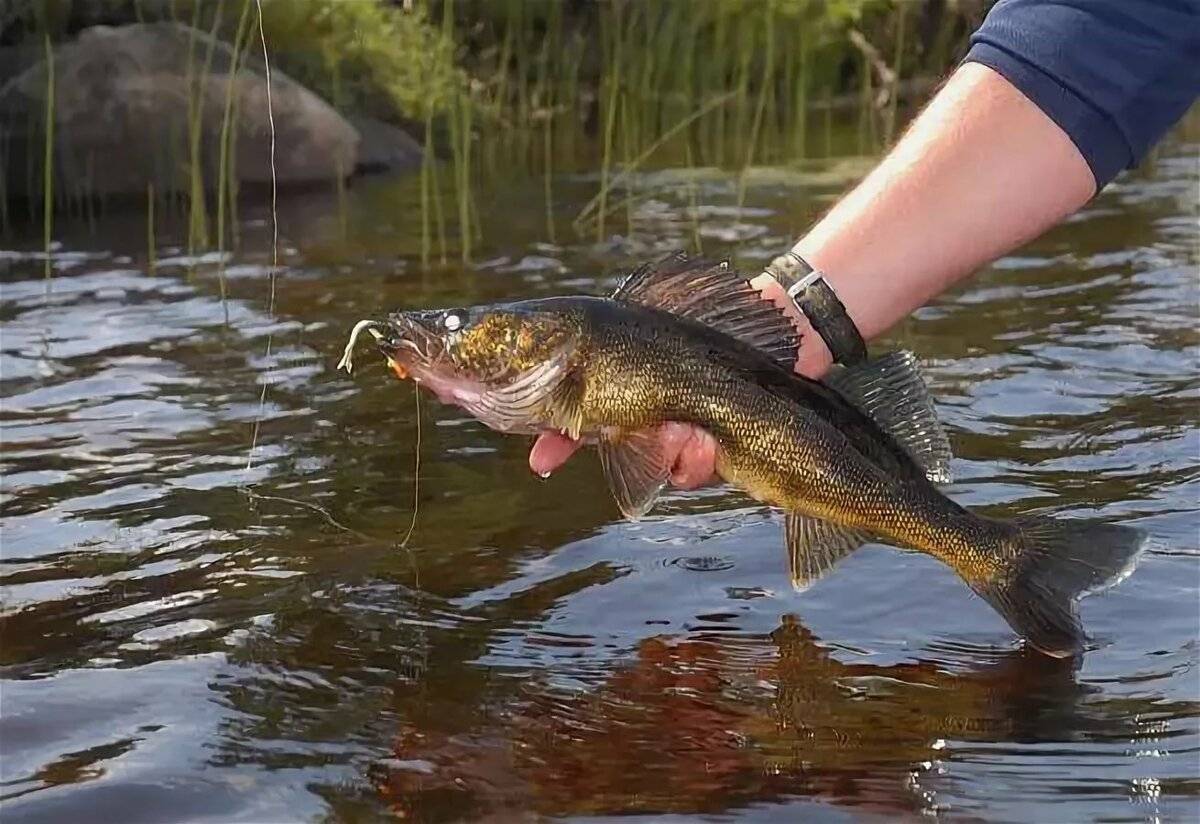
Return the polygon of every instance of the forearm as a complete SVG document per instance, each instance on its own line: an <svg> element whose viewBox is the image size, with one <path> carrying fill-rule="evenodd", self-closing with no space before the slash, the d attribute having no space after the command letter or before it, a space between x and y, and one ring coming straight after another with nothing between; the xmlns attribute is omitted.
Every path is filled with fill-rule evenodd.
<svg viewBox="0 0 1200 824"><path fill-rule="evenodd" d="M1200 90L1200 5L1156 0L999 0L972 39L968 58L882 164L797 244L797 251L826 275L866 338L874 337L965 275L1044 231L1080 206L1121 170L1137 163L1192 104ZM823 372L831 359L816 335L809 335L798 368L811 375Z"/></svg>
<svg viewBox="0 0 1200 824"><path fill-rule="evenodd" d="M866 339L878 336L934 296L983 265L1046 230L1085 203L1095 192L1095 179L1077 147L1054 122L1001 76L981 65L966 64L955 73L885 159L795 245L796 251L824 274ZM797 369L805 374L820 375L832 360L818 336L806 334Z"/></svg>

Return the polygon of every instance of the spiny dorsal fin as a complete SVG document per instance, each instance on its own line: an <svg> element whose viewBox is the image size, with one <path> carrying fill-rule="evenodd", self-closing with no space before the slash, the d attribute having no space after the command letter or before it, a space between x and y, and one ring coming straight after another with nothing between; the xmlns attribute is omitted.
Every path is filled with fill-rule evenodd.
<svg viewBox="0 0 1200 824"><path fill-rule="evenodd" d="M671 467L663 455L659 430L653 429L603 434L599 443L599 451L602 467L610 488L623 515L630 520L637 520L649 511L669 479Z"/></svg>
<svg viewBox="0 0 1200 824"><path fill-rule="evenodd" d="M800 337L789 317L771 302L767 300L725 261L694 260L679 252L656 263L643 265L630 274L612 295L614 299L656 308L708 325L761 350L790 370L795 363Z"/></svg>
<svg viewBox="0 0 1200 824"><path fill-rule="evenodd" d="M870 540L868 534L860 530L844 527L826 520L805 516L795 512L788 512L785 519L785 535L792 585L798 591L805 590L842 559Z"/></svg>
<svg viewBox="0 0 1200 824"><path fill-rule="evenodd" d="M836 368L825 376L824 382L870 417L901 446L906 450L934 483L947 483L951 479L949 466L952 453L948 438L937 417L932 398L918 368L916 355L906 351L895 351L851 367Z"/></svg>

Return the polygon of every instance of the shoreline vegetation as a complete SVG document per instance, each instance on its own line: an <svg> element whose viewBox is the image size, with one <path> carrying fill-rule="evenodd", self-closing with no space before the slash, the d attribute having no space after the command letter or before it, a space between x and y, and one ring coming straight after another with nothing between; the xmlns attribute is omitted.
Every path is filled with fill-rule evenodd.
<svg viewBox="0 0 1200 824"><path fill-rule="evenodd" d="M851 133L859 154L875 154L894 138L906 100L921 97L961 55L967 36L987 12L988 0L608 0L261 0L262 20L271 66L311 92L354 129L354 157L338 152L335 165L312 178L343 195L345 179L359 169L404 167L405 161L362 161L368 138L381 145L413 137L409 166L420 178L424 262L471 257L481 238L476 189L515 172L544 178L548 235L554 237L552 174L584 170L598 172L597 195L572 221L575 232L600 239L639 196L626 188L631 171L650 166L719 167L740 172L739 203L750 168L831 156L834 130ZM15 0L0 16L0 232L41 222L49 246L55 214L88 219L120 202L147 210L150 235L156 219L182 221L191 251L237 245L238 201L255 194L255 73L263 69L256 0ZM180 123L146 123L164 157L131 197L96 188L95 161L69 162L73 130L64 126L66 54L100 28L158 25L185 39L179 94L186 99Z"/></svg>

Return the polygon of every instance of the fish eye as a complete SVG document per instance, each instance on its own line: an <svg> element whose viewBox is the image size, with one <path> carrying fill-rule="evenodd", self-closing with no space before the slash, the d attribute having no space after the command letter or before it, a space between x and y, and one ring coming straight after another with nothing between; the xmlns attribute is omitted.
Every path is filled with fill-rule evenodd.
<svg viewBox="0 0 1200 824"><path fill-rule="evenodd" d="M453 311L449 311L444 314L443 321L444 327L449 331L456 331L462 327L464 320L463 316L459 312Z"/></svg>

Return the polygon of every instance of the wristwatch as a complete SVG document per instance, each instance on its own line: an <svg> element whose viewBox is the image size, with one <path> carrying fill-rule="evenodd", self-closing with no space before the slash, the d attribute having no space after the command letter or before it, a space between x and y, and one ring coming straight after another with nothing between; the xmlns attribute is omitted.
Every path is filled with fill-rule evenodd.
<svg viewBox="0 0 1200 824"><path fill-rule="evenodd" d="M866 344L858 329L850 318L845 307L827 282L823 273L812 266L794 251L788 251L771 262L765 271L778 281L827 346L835 362L848 366L865 361L868 356Z"/></svg>

